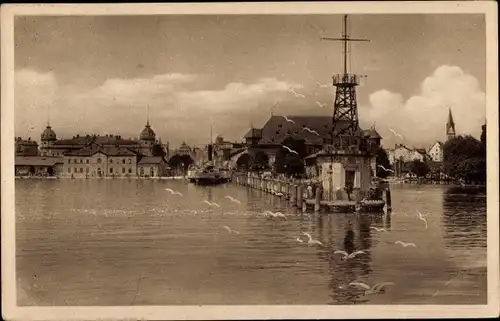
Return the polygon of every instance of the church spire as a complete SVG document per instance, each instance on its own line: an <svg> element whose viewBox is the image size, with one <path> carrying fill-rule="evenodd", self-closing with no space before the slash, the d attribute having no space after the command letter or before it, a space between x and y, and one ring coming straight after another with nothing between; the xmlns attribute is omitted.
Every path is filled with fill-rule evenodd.
<svg viewBox="0 0 500 321"><path fill-rule="evenodd" d="M149 116L149 105L147 105L147 122L146 127L150 127Z"/></svg>
<svg viewBox="0 0 500 321"><path fill-rule="evenodd" d="M451 108L449 108L448 121L446 125L446 134L448 138L448 140L454 138L456 134L455 129L455 125L452 114Z"/></svg>

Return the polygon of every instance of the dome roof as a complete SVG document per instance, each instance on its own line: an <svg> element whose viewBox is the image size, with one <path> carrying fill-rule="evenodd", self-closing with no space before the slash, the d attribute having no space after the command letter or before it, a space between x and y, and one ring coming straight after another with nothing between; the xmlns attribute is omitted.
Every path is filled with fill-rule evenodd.
<svg viewBox="0 0 500 321"><path fill-rule="evenodd" d="M50 125L48 125L41 135L41 140L57 140L56 134L52 129Z"/></svg>
<svg viewBox="0 0 500 321"><path fill-rule="evenodd" d="M141 131L140 136L140 140L155 140L155 133L149 124L149 122L148 122L144 129Z"/></svg>

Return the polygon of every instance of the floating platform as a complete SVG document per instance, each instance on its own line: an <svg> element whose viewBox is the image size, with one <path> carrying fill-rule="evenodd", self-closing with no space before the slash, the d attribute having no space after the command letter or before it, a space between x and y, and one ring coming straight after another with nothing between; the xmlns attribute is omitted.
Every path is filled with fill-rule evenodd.
<svg viewBox="0 0 500 321"><path fill-rule="evenodd" d="M365 213L379 213L383 212L385 204L384 200L364 201L357 205L355 201L334 200L336 201L320 201L320 212L327 213L354 213L358 212ZM315 211L315 200L311 199L306 199L305 202L306 211Z"/></svg>

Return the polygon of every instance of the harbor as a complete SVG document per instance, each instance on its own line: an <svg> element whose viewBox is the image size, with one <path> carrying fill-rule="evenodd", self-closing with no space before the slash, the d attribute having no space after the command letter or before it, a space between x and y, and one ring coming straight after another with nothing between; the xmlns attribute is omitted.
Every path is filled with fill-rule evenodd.
<svg viewBox="0 0 500 321"><path fill-rule="evenodd" d="M377 305L483 305L489 303L487 234L485 72L479 59L484 19L442 14L437 19L421 15L336 14L157 14L153 16L34 17L29 15L14 19L15 43L15 114L15 120L14 155L6 155L14 186L15 220L13 235L17 305L22 307L159 306L272 306Z"/></svg>

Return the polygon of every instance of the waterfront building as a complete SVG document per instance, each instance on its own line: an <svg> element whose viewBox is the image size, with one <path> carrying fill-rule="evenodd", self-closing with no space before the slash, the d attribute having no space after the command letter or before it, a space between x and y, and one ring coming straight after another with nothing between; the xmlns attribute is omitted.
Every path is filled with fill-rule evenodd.
<svg viewBox="0 0 500 321"><path fill-rule="evenodd" d="M94 177L102 177L137 176L137 154L127 148L114 146L112 147L104 147L96 143L95 143L75 151L67 152L64 156L64 164L61 176L77 178Z"/></svg>
<svg viewBox="0 0 500 321"><path fill-rule="evenodd" d="M427 156L425 149L411 148L408 147L403 144L396 144L394 149L390 149L386 150L387 152L389 161L391 165L395 164L397 162L401 162L406 163L411 162L415 160L425 161Z"/></svg>
<svg viewBox="0 0 500 321"><path fill-rule="evenodd" d="M137 172L139 177L158 177L166 175L169 168L167 163L164 157L158 156L146 156L141 158L138 162L137 166L138 170Z"/></svg>
<svg viewBox="0 0 500 321"><path fill-rule="evenodd" d="M78 135L74 136L70 139L57 139L56 133L49 124L41 135L41 143L40 152L42 156L63 156L67 153L72 153L95 143L105 148L108 147L118 147L133 150L145 156L153 156L153 147L158 144L160 144L160 142L156 140L156 136L148 121L145 127L140 133L138 140L130 139L125 139L118 135Z"/></svg>
<svg viewBox="0 0 500 321"><path fill-rule="evenodd" d="M433 145L432 144L428 150L428 155L431 161L435 162L439 162L438 163L443 161L443 143L439 141L436 141Z"/></svg>
<svg viewBox="0 0 500 321"><path fill-rule="evenodd" d="M16 137L18 138L15 138L15 155L18 156L37 156L39 155L38 144L37 142L33 140L29 137L28 140L25 140L20 137Z"/></svg>
<svg viewBox="0 0 500 321"><path fill-rule="evenodd" d="M304 140L306 147L307 154L311 155L320 151L326 142L331 139L331 134L333 125L331 116L296 116L292 115L284 116L272 115L267 121L262 128L251 128L244 137L245 141L245 145L233 144L230 154L232 162L231 167L239 167L248 168L248 163L252 157L257 157L268 160L268 165L272 167L274 164L277 152L282 149L283 143L287 138L291 137ZM380 146L381 138L373 126L370 130L360 130L361 136L369 142L370 146Z"/></svg>
<svg viewBox="0 0 500 321"><path fill-rule="evenodd" d="M41 156L15 156L15 176L58 176L63 170L63 157Z"/></svg>

